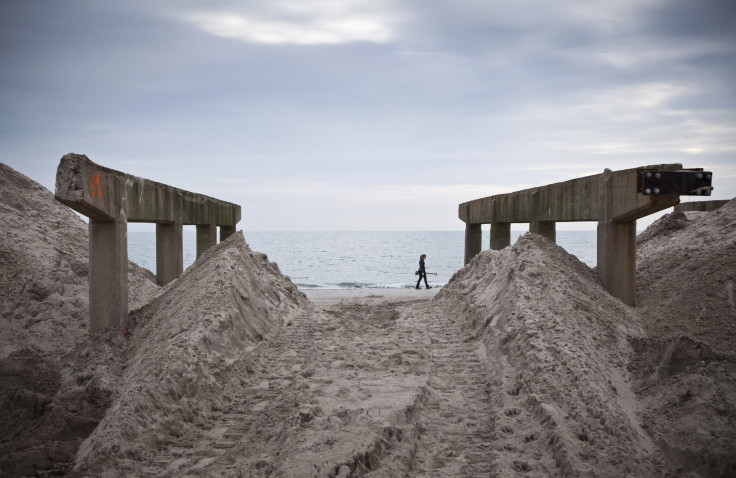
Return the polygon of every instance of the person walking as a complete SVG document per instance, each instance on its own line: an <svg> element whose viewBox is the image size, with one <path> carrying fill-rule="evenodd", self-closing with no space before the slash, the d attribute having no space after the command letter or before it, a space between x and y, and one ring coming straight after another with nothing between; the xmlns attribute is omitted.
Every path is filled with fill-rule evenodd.
<svg viewBox="0 0 736 478"><path fill-rule="evenodd" d="M425 263L424 259L426 258L426 254L421 254L419 262L419 268L418 272L419 278L416 285L416 289L420 289L420 283L423 277L425 284L427 290L431 288L427 281L427 274L425 268Z"/></svg>

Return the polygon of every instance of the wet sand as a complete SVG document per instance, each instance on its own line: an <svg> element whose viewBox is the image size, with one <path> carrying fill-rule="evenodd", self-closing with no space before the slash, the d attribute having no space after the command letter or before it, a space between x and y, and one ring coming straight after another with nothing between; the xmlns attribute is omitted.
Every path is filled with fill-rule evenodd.
<svg viewBox="0 0 736 478"><path fill-rule="evenodd" d="M385 300L386 301L403 301L416 300L420 299L430 301L441 289L439 286L428 290L423 288L418 290L413 288L395 289L377 289L373 288L367 289L310 289L302 291L313 304L320 306L328 306L351 300L362 299L373 301Z"/></svg>

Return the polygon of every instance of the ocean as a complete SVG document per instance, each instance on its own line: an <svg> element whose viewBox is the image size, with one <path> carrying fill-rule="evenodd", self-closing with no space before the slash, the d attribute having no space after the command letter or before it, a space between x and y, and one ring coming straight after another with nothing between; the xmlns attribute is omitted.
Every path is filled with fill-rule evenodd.
<svg viewBox="0 0 736 478"><path fill-rule="evenodd" d="M245 240L253 250L267 254L269 260L277 263L282 273L289 276L299 289L412 288L417 278L414 273L418 268L419 254L426 254L426 271L437 275L428 275L429 284L437 288L445 285L456 271L463 267L464 247L464 231L414 232L359 232L355 231L333 232L276 232L244 231ZM596 265L596 231L557 231L557 243L590 267ZM128 258L155 273L156 268L155 245L155 232L128 232ZM184 268L189 267L196 259L196 231L185 226L183 237ZM483 230L483 249L488 249L490 241L488 230ZM511 231L513 244L524 231Z"/></svg>

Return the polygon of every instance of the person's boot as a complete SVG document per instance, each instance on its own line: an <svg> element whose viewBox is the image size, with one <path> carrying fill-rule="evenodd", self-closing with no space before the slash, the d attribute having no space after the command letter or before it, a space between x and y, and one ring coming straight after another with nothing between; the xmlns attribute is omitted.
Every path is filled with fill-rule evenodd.
<svg viewBox="0 0 736 478"><path fill-rule="evenodd" d="M417 289L420 289L420 287L418 286L414 287Z"/></svg>
<svg viewBox="0 0 736 478"><path fill-rule="evenodd" d="M429 286L426 286L426 289L430 289L433 287Z"/></svg>

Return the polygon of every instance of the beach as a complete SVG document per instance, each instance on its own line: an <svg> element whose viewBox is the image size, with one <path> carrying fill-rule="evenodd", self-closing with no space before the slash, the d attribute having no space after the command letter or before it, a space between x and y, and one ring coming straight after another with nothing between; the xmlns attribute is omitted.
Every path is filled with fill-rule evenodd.
<svg viewBox="0 0 736 478"><path fill-rule="evenodd" d="M362 303L393 302L412 301L416 300L423 301L429 301L442 289L438 287L434 287L428 290L423 287L420 289L409 288L375 289L307 289L303 291L309 300L316 305L324 307L342 303L357 302Z"/></svg>
<svg viewBox="0 0 736 478"><path fill-rule="evenodd" d="M0 470L4 476L136 476L409 477L638 476L724 477L736 475L736 307L733 300L736 264L736 201L710 213L672 213L655 222L637 240L636 307L630 307L608 293L593 269L541 235L525 234L509 248L482 251L440 287L418 290L411 288L300 289L267 255L251 248L240 231L206 251L176 279L161 288L150 271L128 263L129 311L125 328L89 334L88 238L86 225L44 188L6 166L0 164L0 242L3 333L0 338Z"/></svg>

